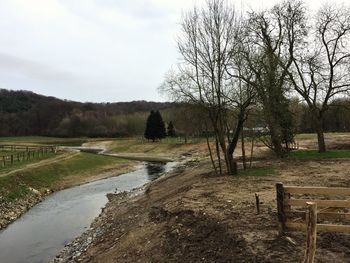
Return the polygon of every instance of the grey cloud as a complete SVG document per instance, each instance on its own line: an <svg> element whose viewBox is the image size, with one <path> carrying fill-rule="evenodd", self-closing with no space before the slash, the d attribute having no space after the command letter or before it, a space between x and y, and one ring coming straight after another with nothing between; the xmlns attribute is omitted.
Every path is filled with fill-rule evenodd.
<svg viewBox="0 0 350 263"><path fill-rule="evenodd" d="M3 53L0 53L0 71L10 71L26 75L29 77L34 78L39 80L52 81L72 81L74 78L73 74L64 71L53 67L48 65L42 64L38 62Z"/></svg>
<svg viewBox="0 0 350 263"><path fill-rule="evenodd" d="M129 15L134 16L138 18L149 19L153 20L155 19L159 19L166 16L166 12L154 4L152 1L148 0L149 1L141 0L126 1L104 0L95 0L96 3L100 4L100 5L108 8L110 7L117 8L121 9L124 13L128 13Z"/></svg>

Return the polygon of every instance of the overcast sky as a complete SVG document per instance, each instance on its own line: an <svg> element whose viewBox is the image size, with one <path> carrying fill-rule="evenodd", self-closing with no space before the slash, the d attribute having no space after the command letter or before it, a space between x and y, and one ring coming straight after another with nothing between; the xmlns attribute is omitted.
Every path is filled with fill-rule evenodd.
<svg viewBox="0 0 350 263"><path fill-rule="evenodd" d="M156 101L165 100L157 93L157 88L162 82L164 75L177 60L176 37L182 12L193 7L194 3L203 4L205 0L67 0L0 0L0 88L19 90L29 90L38 93L76 101L109 102L139 100L151 100ZM271 0L253 0L243 1L235 2L238 6L243 2L249 7L260 9L268 6L277 1ZM313 8L318 5L318 1L307 0ZM331 2L343 2L335 0Z"/></svg>

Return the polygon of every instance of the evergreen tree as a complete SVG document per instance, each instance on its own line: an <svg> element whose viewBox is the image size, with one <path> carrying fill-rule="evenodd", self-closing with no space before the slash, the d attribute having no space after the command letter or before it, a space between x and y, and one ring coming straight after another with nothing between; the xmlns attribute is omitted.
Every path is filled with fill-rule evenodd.
<svg viewBox="0 0 350 263"><path fill-rule="evenodd" d="M167 136L171 137L175 137L176 135L175 129L172 121L170 121L167 128Z"/></svg>
<svg viewBox="0 0 350 263"><path fill-rule="evenodd" d="M146 122L146 128L144 133L144 137L149 140L152 139L150 140L154 141L156 137L155 138L155 133L154 126L155 128L154 121L154 114L155 114L153 110L152 110L149 115Z"/></svg>
<svg viewBox="0 0 350 263"><path fill-rule="evenodd" d="M153 141L153 143L156 139L160 139L165 138L166 134L165 124L164 123L162 119L161 115L159 111L153 111L153 109L147 119L145 132L144 135L145 138Z"/></svg>
<svg viewBox="0 0 350 263"><path fill-rule="evenodd" d="M161 139L166 137L166 129L165 124L159 111L157 110L154 115L155 115L155 131L156 137L157 139Z"/></svg>

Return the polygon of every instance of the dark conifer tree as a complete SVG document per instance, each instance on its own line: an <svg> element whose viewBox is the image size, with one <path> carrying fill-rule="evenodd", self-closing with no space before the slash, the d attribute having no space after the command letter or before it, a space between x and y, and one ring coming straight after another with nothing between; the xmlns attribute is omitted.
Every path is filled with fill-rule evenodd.
<svg viewBox="0 0 350 263"><path fill-rule="evenodd" d="M172 121L170 121L167 128L167 136L171 137L175 137L176 135L175 129Z"/></svg>
<svg viewBox="0 0 350 263"><path fill-rule="evenodd" d="M150 114L147 119L145 132L144 135L145 138L154 142L156 139L160 139L165 138L166 134L166 132L165 125L162 119L161 115L159 111L151 111Z"/></svg>
<svg viewBox="0 0 350 263"><path fill-rule="evenodd" d="M144 133L144 137L149 140L155 141L156 136L155 135L155 121L154 123L155 112L152 110L149 115L146 122L146 128Z"/></svg>
<svg viewBox="0 0 350 263"><path fill-rule="evenodd" d="M166 137L166 129L165 124L159 111L157 110L154 115L155 121L154 119L155 125L155 130L156 138L158 139L162 139Z"/></svg>

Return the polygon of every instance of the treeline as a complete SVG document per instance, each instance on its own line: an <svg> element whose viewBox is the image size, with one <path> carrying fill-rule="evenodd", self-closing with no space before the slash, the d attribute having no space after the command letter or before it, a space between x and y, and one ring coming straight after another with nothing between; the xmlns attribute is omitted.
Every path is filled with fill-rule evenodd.
<svg viewBox="0 0 350 263"><path fill-rule="evenodd" d="M329 104L329 109L325 112L324 119L323 128L325 132L350 132L350 99L336 99ZM314 122L312 114L309 111L307 105L298 102L292 101L291 106L293 114L293 120L296 133L315 133L313 125Z"/></svg>
<svg viewBox="0 0 350 263"><path fill-rule="evenodd" d="M27 91L16 91L0 90L0 136L19 136L38 135L68 137L86 136L91 137L107 137L142 136L145 131L147 117L152 110L160 110L167 128L171 121L176 131L176 135L184 137L193 136L203 136L207 129L212 130L212 127L206 127L204 123L209 123L208 117L201 108L190 104L161 103L140 101L102 104L77 102L60 100L56 98L43 96ZM324 129L328 132L339 132L350 131L350 99L339 99L332 102L325 116ZM296 133L313 133L312 118L305 104L294 98L290 104L290 110L293 116L293 126ZM245 125L250 127L267 127L261 110L257 106L247 121Z"/></svg>
<svg viewBox="0 0 350 263"><path fill-rule="evenodd" d="M1 89L0 92L0 136L18 136L39 135L52 136L73 137L77 136L100 137L108 137L125 136L139 134L143 134L145 125L145 120L149 112L153 109L157 109L162 110L174 107L175 103L166 103L139 101L111 103L84 103L62 100L52 97L43 96L27 91L13 91Z"/></svg>

